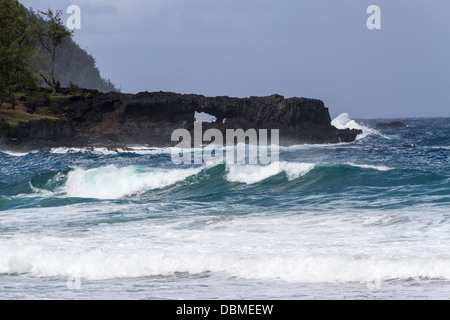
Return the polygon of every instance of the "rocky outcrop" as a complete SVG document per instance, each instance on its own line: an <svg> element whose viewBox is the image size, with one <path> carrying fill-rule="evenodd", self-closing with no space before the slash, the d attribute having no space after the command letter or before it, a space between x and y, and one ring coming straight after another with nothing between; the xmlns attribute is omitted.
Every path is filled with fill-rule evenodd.
<svg viewBox="0 0 450 320"><path fill-rule="evenodd" d="M196 112L202 112L215 116L217 120L213 123L204 123L204 129L215 128L225 132L226 129L280 129L280 144L285 145L308 143L333 143L354 141L360 130L339 130L332 126L329 111L320 100L301 98L285 98L279 95L264 97L236 98L226 97L206 97L201 95L160 92L131 94L90 92L79 96L73 96L65 100L60 107L65 119L56 121L42 120L21 124L9 132L6 140L7 144L24 145L34 145L38 147L63 146L69 147L103 145L147 144L155 147L176 145L171 140L172 131L181 128L193 131Z"/></svg>

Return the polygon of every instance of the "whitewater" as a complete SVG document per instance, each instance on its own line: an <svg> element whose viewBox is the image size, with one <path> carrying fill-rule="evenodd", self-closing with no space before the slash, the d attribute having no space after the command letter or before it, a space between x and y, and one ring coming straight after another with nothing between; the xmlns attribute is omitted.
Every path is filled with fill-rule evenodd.
<svg viewBox="0 0 450 320"><path fill-rule="evenodd" d="M136 146L113 150L105 148L56 148L48 152L15 153L9 150L0 150L0 299L331 299L450 299L450 118L395 119L407 124L406 128L374 129L381 119L354 120L344 113L331 122L336 128L359 128L364 132L352 143L280 147L279 161L266 165L215 163L196 165L175 165L171 159L171 149Z"/></svg>

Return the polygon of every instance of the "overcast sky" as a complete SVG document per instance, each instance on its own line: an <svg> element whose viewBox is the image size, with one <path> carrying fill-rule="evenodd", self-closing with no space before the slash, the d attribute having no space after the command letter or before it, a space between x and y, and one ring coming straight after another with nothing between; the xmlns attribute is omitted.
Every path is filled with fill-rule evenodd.
<svg viewBox="0 0 450 320"><path fill-rule="evenodd" d="M196 93L210 96L225 95L239 97L264 96L276 93L289 97L309 97L323 100L333 117L347 111L352 118L369 118L450 116L450 0L189 0L20 0L25 6L40 10L51 8L65 11L70 4L77 4L81 9L81 30L75 30L74 40L94 56L103 77L108 78L125 92L156 91L162 90L183 93ZM369 30L366 25L368 6L374 4L381 8L381 30Z"/></svg>

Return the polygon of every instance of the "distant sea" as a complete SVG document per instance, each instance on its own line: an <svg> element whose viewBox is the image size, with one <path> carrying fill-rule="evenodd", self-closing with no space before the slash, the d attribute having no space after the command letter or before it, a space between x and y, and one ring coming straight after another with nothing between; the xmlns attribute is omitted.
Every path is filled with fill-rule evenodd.
<svg viewBox="0 0 450 320"><path fill-rule="evenodd" d="M100 148L94 150L57 148L49 152L14 153L4 150L0 152L0 299L358 299L450 299L450 118L378 119L353 121L344 114L333 121L337 127L361 128L364 132L354 143L281 147L279 162L268 165L173 165L169 149L150 149L135 145L131 151L115 152ZM376 123L400 120L408 126L404 128L376 129Z"/></svg>

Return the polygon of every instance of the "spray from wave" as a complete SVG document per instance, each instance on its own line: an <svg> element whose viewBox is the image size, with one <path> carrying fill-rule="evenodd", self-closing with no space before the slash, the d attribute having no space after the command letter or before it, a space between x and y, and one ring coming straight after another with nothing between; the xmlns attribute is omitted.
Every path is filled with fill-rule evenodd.
<svg viewBox="0 0 450 320"><path fill-rule="evenodd" d="M1 243L0 274L28 274L39 277L50 277L78 275L84 279L97 280L168 275L179 273L199 274L205 272L215 272L245 279L275 279L293 282L316 283L361 283L377 280L441 279L450 280L450 260L448 256L423 257L411 254L402 258L370 252L366 254L331 252L323 253L302 251L302 242L297 237L291 240L297 242L297 246L281 250L271 249L255 242L265 239L257 235L244 232L238 237L222 238L228 234L206 229L203 233L203 241L190 230L176 230L180 234L175 234L169 229L148 225L142 228L133 223L120 229L107 228L108 232L100 233L95 237L84 239L69 238L60 240L53 237L26 237L6 240ZM123 231L135 232L137 230L144 234L150 234L165 240L154 244L150 241L151 237L144 239L136 239L130 236L124 236ZM117 240L113 241L105 239L102 234L112 233ZM252 250L251 254L241 243L250 243ZM287 232L293 232L292 227L286 226Z"/></svg>
<svg viewBox="0 0 450 320"><path fill-rule="evenodd" d="M316 164L308 163L298 163L280 162L276 162L266 166L250 165L240 165L236 164L232 165L228 165L226 169L227 171L226 179L230 182L235 182L249 184L254 184L262 181L268 178L279 174L283 172L285 173L289 181L294 180L306 174L314 168Z"/></svg>
<svg viewBox="0 0 450 320"><path fill-rule="evenodd" d="M5 155L16 157L23 157L29 154L30 153L35 153L38 151L26 152L16 152L5 150L1 150L0 153L7 154Z"/></svg>
<svg viewBox="0 0 450 320"><path fill-rule="evenodd" d="M81 153L85 154L106 155L112 155L122 153L131 153L143 155L150 154L155 154L170 153L172 148L160 148L144 146L132 146L130 147L124 147L120 148L110 147L96 147L74 148L60 147L51 149L49 153L56 154L74 154Z"/></svg>
<svg viewBox="0 0 450 320"><path fill-rule="evenodd" d="M357 164L349 162L348 161L347 165L364 169L371 169L381 171L388 171L392 170L392 168L382 165L375 165L361 164Z"/></svg>
<svg viewBox="0 0 450 320"><path fill-rule="evenodd" d="M66 174L59 173L41 186L37 187L30 183L34 196L59 196L75 198L85 198L110 200L119 199L135 195L140 195L152 190L160 189L181 183L193 176L199 175L197 180L189 182L197 185L214 181L215 177L233 183L240 183L248 185L253 185L279 175L288 181L292 181L306 175L313 170L317 169L324 173L336 170L343 166L350 166L366 170L389 171L394 169L383 165L358 164L350 162L342 164L310 163L279 161L268 165L234 164L222 165L224 164L205 165L201 167L177 168L167 168L136 166L119 167L112 165L90 169L76 168ZM204 170L205 175L198 174Z"/></svg>
<svg viewBox="0 0 450 320"><path fill-rule="evenodd" d="M364 132L363 133L357 136L356 140L360 140L372 134L380 134L375 130L360 124L350 118L348 113L344 113L332 120L331 125L341 130L346 129L354 129L361 130Z"/></svg>
<svg viewBox="0 0 450 320"><path fill-rule="evenodd" d="M177 169L150 168L138 166L132 166L120 168L110 164L110 166L86 170L78 168L68 174L68 178L64 188L67 196L72 197L88 198L107 199L117 199L154 189L163 188L184 180L191 176L198 174L203 169L199 168Z"/></svg>
<svg viewBox="0 0 450 320"><path fill-rule="evenodd" d="M137 194L141 194L151 190L163 188L183 181L190 177L198 174L205 169L211 168L211 166L205 166L198 168L176 169L152 168L133 166L119 168L113 165L92 169L84 169L78 168L68 173L67 180L63 188L65 195L69 197L107 199L118 199ZM250 184L255 184L278 174L284 173L289 181L294 180L306 174L314 168L316 164L308 163L300 163L276 162L266 166L245 164L237 164L227 165L225 179L230 182Z"/></svg>

